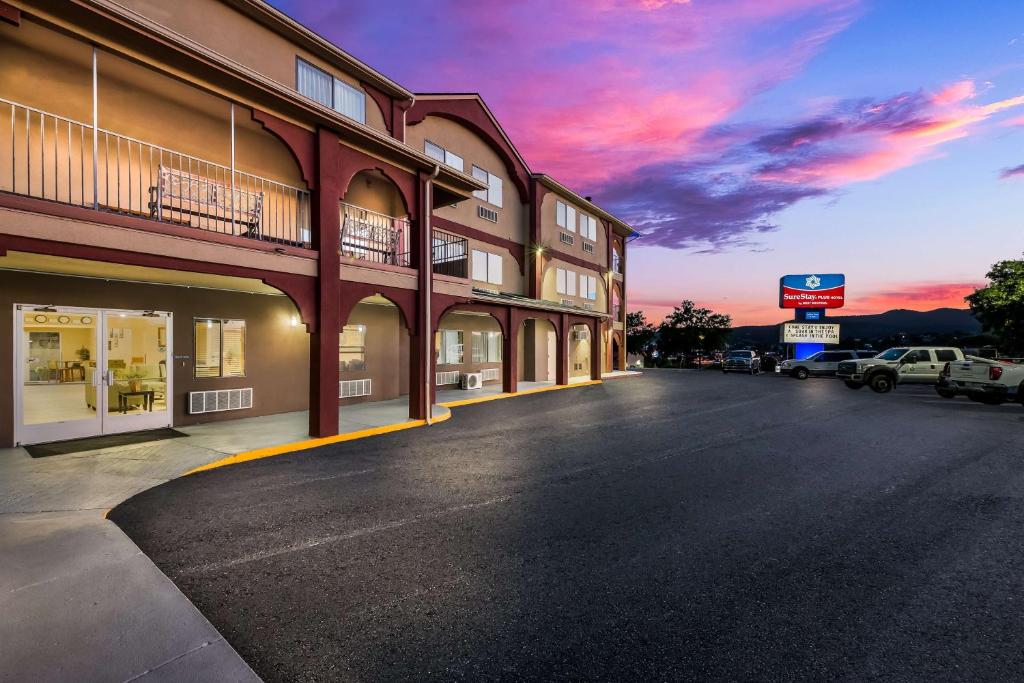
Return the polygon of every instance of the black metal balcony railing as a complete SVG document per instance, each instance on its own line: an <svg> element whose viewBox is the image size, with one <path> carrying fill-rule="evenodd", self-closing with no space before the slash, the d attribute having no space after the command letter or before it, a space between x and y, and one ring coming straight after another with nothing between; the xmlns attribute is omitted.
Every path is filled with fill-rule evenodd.
<svg viewBox="0 0 1024 683"><path fill-rule="evenodd" d="M410 253L408 247L409 224L407 219L390 216L342 202L341 207L342 217L341 240L341 253L345 256L374 263L407 267L410 265Z"/></svg>
<svg viewBox="0 0 1024 683"><path fill-rule="evenodd" d="M201 230L296 246L310 245L310 196L308 191L231 168L0 98L0 156L0 191L120 214L137 216Z"/></svg>
<svg viewBox="0 0 1024 683"><path fill-rule="evenodd" d="M462 278L468 278L468 240L464 237L434 229L433 234L433 247L432 251L433 273Z"/></svg>

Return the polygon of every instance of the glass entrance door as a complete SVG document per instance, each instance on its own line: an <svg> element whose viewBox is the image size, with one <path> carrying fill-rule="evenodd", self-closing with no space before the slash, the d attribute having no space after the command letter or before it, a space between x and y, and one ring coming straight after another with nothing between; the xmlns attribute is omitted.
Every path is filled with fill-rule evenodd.
<svg viewBox="0 0 1024 683"><path fill-rule="evenodd" d="M100 353L99 337L100 315L98 310L63 307L39 306L15 306L15 347L18 358L19 375L16 379L16 407L18 430L17 440L22 443L35 443L83 437L101 433L102 417L97 399L97 387L100 377L98 362Z"/></svg>
<svg viewBox="0 0 1024 683"><path fill-rule="evenodd" d="M105 346L104 362L106 395L103 431L109 433L141 430L169 426L171 422L169 393L170 372L170 316L164 313L148 312L103 311L103 327Z"/></svg>
<svg viewBox="0 0 1024 683"><path fill-rule="evenodd" d="M171 315L166 313L91 309L67 307L17 305L15 309L16 360L19 374L16 380L16 442L24 444L50 442L104 434L169 426L171 422Z"/></svg>

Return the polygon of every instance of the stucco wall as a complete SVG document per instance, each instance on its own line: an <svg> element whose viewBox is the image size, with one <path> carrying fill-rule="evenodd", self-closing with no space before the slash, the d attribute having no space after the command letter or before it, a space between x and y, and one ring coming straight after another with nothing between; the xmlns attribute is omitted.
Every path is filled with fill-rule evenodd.
<svg viewBox="0 0 1024 683"><path fill-rule="evenodd" d="M486 368L502 368L504 360L500 363L493 362L473 363L472 358L472 331L483 331L500 332L500 327L496 320L490 316L452 312L445 315L440 322L439 329L444 330L463 330L464 351L462 364L436 364L436 372L457 371L461 373L478 372ZM500 372L498 379L485 381L485 385L501 383Z"/></svg>
<svg viewBox="0 0 1024 683"><path fill-rule="evenodd" d="M607 233L604 225L598 217L567 198L549 190L544 196L541 206L541 242L546 248L559 251L594 264L595 268L608 268L608 252ZM577 210L577 226L575 232L570 232L574 238L574 245L568 245L560 241L559 233L563 231L557 224L556 204L560 201ZM584 252L583 245L584 241L579 231L579 215L589 215L597 220L596 241L585 240L594 244L594 253Z"/></svg>

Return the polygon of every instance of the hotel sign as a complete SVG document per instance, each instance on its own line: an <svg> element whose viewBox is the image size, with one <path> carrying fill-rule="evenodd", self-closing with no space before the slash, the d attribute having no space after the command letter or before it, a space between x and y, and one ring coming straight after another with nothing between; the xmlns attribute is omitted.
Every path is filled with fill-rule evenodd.
<svg viewBox="0 0 1024 683"><path fill-rule="evenodd" d="M780 308L787 309L827 309L843 307L845 298L845 274L804 274L802 275L785 275L780 280Z"/></svg>
<svg viewBox="0 0 1024 683"><path fill-rule="evenodd" d="M786 322L781 326L780 335L782 343L805 343L838 344L840 340L840 324L807 323L801 322Z"/></svg>

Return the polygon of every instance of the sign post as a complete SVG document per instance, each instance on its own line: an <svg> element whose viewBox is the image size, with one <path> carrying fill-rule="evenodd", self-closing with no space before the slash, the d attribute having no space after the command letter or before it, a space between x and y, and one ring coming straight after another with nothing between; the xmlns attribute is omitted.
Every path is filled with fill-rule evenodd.
<svg viewBox="0 0 1024 683"><path fill-rule="evenodd" d="M794 310L794 322L780 325L780 342L793 345L793 358L803 359L823 350L826 344L839 344L839 324L823 324L827 310L842 308L845 302L845 274L802 274L797 275L786 275L780 278L779 303L780 308Z"/></svg>

